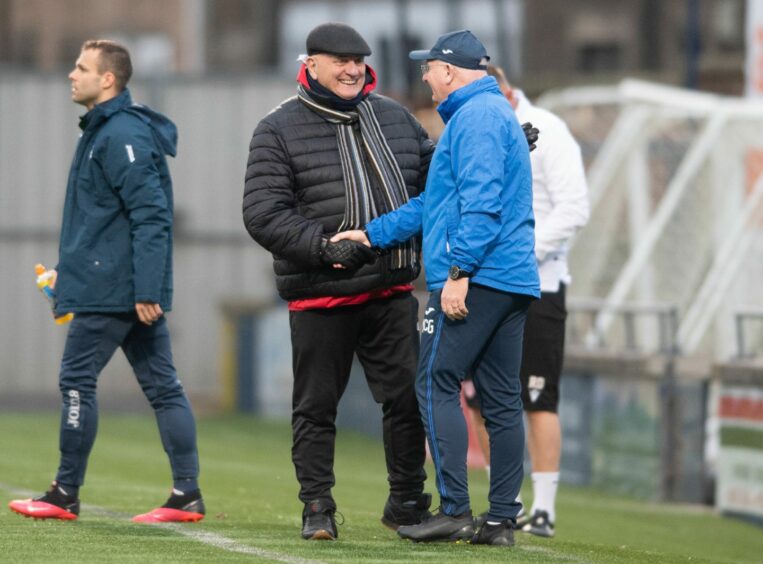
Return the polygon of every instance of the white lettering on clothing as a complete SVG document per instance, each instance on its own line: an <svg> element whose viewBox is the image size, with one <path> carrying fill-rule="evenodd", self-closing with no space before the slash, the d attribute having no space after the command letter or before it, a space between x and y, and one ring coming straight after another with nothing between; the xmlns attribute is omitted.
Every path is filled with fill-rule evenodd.
<svg viewBox="0 0 763 564"><path fill-rule="evenodd" d="M67 425L68 425L74 428L79 428L80 422L79 423L80 413L80 399L79 392L75 390L71 390L68 392L69 400L69 405L67 415Z"/></svg>

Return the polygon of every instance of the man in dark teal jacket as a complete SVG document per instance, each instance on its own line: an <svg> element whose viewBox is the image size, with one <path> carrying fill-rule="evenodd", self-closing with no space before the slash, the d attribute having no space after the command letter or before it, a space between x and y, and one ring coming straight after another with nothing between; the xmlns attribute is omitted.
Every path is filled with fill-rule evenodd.
<svg viewBox="0 0 763 564"><path fill-rule="evenodd" d="M198 484L198 459L194 416L173 365L169 334L164 314L172 308L172 232L173 210L172 187L165 154L176 155L177 127L163 115L133 103L126 85L133 71L128 51L112 41L87 40L70 76L72 99L89 110L80 120L81 135L69 173L55 282L58 313L74 312L62 360L59 384L63 399L60 438L61 459L56 478L46 493L34 499L11 501L11 510L37 518L76 519L80 509L78 496L97 429L96 385L98 376L117 348L123 348L143 391L155 411L161 438L172 468L173 482L172 494L163 506L133 518L136 522L199 521L205 512Z"/></svg>

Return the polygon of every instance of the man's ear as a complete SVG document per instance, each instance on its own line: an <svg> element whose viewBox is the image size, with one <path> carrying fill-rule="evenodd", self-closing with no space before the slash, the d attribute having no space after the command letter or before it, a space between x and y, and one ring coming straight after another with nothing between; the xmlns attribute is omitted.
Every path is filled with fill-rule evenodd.
<svg viewBox="0 0 763 564"><path fill-rule="evenodd" d="M446 84L450 85L455 79L456 75L456 69L457 68L452 65L448 64L446 64L446 71L447 73Z"/></svg>
<svg viewBox="0 0 763 564"><path fill-rule="evenodd" d="M116 78L114 74L110 71L106 71L101 78L101 85L104 90L108 90L114 86L116 82Z"/></svg>
<svg viewBox="0 0 763 564"><path fill-rule="evenodd" d="M311 78L316 79L317 79L317 73L315 69L316 65L317 65L316 61L312 57L308 57L305 62L307 69L310 74Z"/></svg>
<svg viewBox="0 0 763 564"><path fill-rule="evenodd" d="M500 88L505 98L509 101L513 108L517 109L516 108L518 104L518 100L514 88L507 84L501 84Z"/></svg>

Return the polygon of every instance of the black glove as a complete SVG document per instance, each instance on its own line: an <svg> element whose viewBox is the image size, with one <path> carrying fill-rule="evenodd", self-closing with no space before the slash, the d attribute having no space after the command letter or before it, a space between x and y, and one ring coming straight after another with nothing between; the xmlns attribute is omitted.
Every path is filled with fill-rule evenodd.
<svg viewBox="0 0 763 564"><path fill-rule="evenodd" d="M530 152L534 150L536 147L535 143L538 141L539 134L539 130L533 126L531 122L525 122L522 126L523 131L526 137Z"/></svg>
<svg viewBox="0 0 763 564"><path fill-rule="evenodd" d="M355 270L366 264L371 264L375 262L377 258L376 252L362 243L346 239L334 243L324 239L321 256L323 263L328 265L339 264L349 269Z"/></svg>

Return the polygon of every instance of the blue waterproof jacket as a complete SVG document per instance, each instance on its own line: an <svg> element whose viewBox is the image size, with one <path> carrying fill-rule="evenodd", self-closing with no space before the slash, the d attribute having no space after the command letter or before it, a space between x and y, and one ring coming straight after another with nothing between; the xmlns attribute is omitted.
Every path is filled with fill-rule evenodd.
<svg viewBox="0 0 763 564"><path fill-rule="evenodd" d="M176 155L177 129L168 118L143 106L133 104L128 89L117 96L96 106L80 119L82 132L69 173L59 248L58 277L56 285L57 312L133 312L137 301L158 303L165 312L171 310L172 292L172 238L173 204L172 185L165 154Z"/></svg>
<svg viewBox="0 0 763 564"><path fill-rule="evenodd" d="M489 75L451 93L437 108L446 125L432 159L424 193L393 212L371 221L366 227L372 244L381 247L392 245L423 231L423 254L428 290L435 290L444 286L451 266L455 265L471 273L472 282L500 290L539 297L540 291L534 248L534 227L531 168L527 141L510 105L503 96L494 78Z"/></svg>

